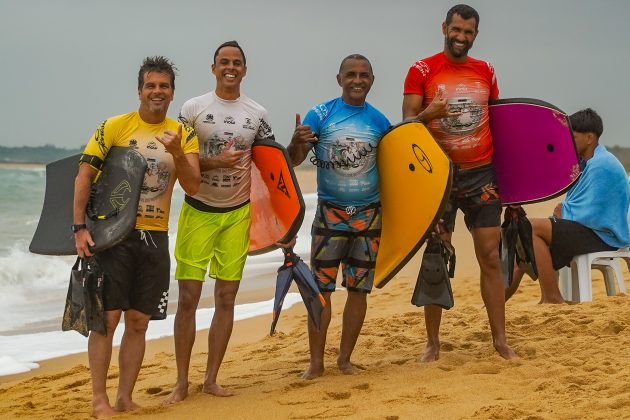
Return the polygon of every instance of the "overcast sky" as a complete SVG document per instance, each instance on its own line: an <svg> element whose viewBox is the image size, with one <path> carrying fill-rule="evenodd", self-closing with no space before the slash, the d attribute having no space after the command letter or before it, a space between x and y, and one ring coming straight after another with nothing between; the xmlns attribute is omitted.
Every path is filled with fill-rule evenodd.
<svg viewBox="0 0 630 420"><path fill-rule="evenodd" d="M175 119L184 100L214 89L214 79L209 70L214 50L223 41L237 39L245 51L249 68L241 90L267 108L278 141L288 144L296 111L304 115L311 106L340 95L335 76L341 59L352 52L366 55L372 62L376 79L368 100L395 123L401 120L402 84L409 66L418 59L436 53L444 48L440 26L453 2L429 0L398 1L394 0L240 0L224 2L213 0L106 0L0 0L0 72L3 87L0 99L0 122L3 129L0 145L7 146L54 144L63 147L77 147L86 143L98 124L107 117L138 109L136 75L142 59L149 55L166 55L179 66L175 97L168 114ZM479 0L468 3L480 12L480 32L469 55L492 62L497 73L501 97L528 97L548 101L569 114L585 107L595 108L604 119L603 144L630 146L628 99L630 95L630 51L627 26L630 15L630 0Z"/></svg>

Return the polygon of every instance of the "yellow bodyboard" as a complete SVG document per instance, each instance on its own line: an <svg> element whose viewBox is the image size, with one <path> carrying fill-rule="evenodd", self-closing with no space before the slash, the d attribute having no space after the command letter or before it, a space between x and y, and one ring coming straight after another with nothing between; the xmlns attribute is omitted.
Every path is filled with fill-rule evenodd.
<svg viewBox="0 0 630 420"><path fill-rule="evenodd" d="M408 262L419 249L439 219L446 205L451 189L453 166L450 160L423 124L415 122L400 123L388 131L379 142L377 160L380 182L380 196L382 207L382 232L376 264L375 283L376 287L381 288Z"/></svg>

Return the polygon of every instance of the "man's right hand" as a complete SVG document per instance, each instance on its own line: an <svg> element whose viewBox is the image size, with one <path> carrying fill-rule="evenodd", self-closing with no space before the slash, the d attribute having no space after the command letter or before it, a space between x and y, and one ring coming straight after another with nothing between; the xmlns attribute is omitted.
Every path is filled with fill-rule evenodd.
<svg viewBox="0 0 630 420"><path fill-rule="evenodd" d="M86 229L82 229L74 234L75 238L75 245L77 252L78 256L82 258L94 256L88 247L93 247L95 244L91 236L90 232Z"/></svg>
<svg viewBox="0 0 630 420"><path fill-rule="evenodd" d="M227 167L232 168L237 166L242 163L242 159L245 154L245 150L239 150L233 149L234 143L233 139L226 144L219 155L217 155L217 159L225 165L220 167Z"/></svg>
<svg viewBox="0 0 630 420"><path fill-rule="evenodd" d="M234 140L231 140L225 144L219 154L202 160L200 160L200 166L202 171L220 168L236 168L240 165L245 154L245 150L236 150L232 148L235 143Z"/></svg>
<svg viewBox="0 0 630 420"><path fill-rule="evenodd" d="M287 149L291 158L293 165L296 166L304 161L309 151L318 140L317 136L312 132L309 125L301 125L301 117L299 113L296 113L295 128L291 141Z"/></svg>
<svg viewBox="0 0 630 420"><path fill-rule="evenodd" d="M439 119L441 118L458 116L462 113L455 113L449 112L449 107L447 99L444 96L442 90L438 90L437 94L432 101L417 117L418 120L426 124L435 119Z"/></svg>
<svg viewBox="0 0 630 420"><path fill-rule="evenodd" d="M292 137L291 142L299 146L305 146L310 147L317 142L317 138L311 130L309 125L301 125L301 117L299 113L296 113L295 129Z"/></svg>

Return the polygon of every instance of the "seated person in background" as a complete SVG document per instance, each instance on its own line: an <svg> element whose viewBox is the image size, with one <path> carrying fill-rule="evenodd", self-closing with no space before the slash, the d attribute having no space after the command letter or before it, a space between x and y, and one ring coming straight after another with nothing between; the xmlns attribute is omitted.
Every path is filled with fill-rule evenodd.
<svg viewBox="0 0 630 420"><path fill-rule="evenodd" d="M565 201L558 204L550 218L532 219L534 253L538 269L541 292L541 299L539 303L564 303L559 290L557 270L569 265L574 256L588 253L613 250L629 246L630 242L628 215L630 196L627 173L621 163L599 141L603 128L602 118L593 110L589 108L577 112L569 117L578 154L581 159L582 172L581 176L568 192ZM506 291L506 301L516 292L523 275L522 270L516 269L512 284Z"/></svg>

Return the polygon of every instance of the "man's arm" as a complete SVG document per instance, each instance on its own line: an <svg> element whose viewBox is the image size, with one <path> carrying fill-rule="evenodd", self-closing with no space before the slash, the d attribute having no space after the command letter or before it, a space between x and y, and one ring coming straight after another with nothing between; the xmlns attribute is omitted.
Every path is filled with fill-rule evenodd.
<svg viewBox="0 0 630 420"><path fill-rule="evenodd" d="M85 219L86 207L89 200L91 185L98 171L88 164L80 164L78 173L75 179L75 183L73 205L73 224L85 224ZM77 253L81 258L94 255L90 252L89 247L94 245L90 232L86 229L82 229L74 234Z"/></svg>
<svg viewBox="0 0 630 420"><path fill-rule="evenodd" d="M194 153L185 154L181 146L182 132L183 125L179 124L177 133L170 130L166 130L161 138L156 135L156 139L165 146L167 152L171 154L175 164L177 177L181 186L188 195L192 196L198 192L201 179L198 154Z"/></svg>
<svg viewBox="0 0 630 420"><path fill-rule="evenodd" d="M294 166L297 166L303 162L311 149L318 140L314 133L311 130L309 125L302 125L300 114L296 114L296 123L294 132L290 143L287 148L290 157Z"/></svg>
<svg viewBox="0 0 630 420"><path fill-rule="evenodd" d="M179 158L174 158L178 180L187 195L192 196L198 193L201 179L199 157L197 153L188 153Z"/></svg>

